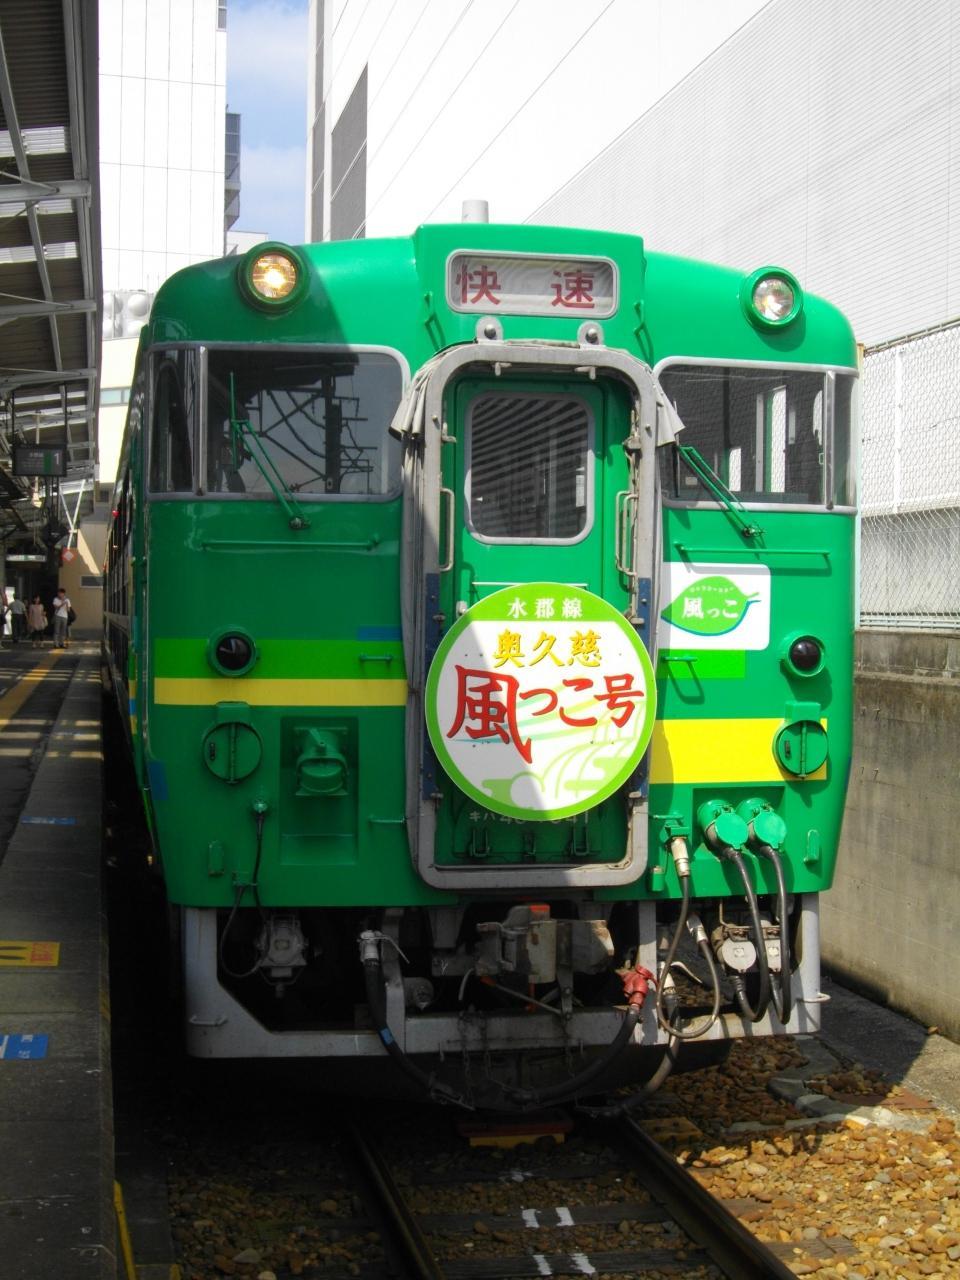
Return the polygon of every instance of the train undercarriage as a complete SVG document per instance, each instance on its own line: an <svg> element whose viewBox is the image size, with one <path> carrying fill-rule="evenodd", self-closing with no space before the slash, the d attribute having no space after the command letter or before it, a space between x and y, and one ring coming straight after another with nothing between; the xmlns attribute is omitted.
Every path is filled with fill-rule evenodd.
<svg viewBox="0 0 960 1280"><path fill-rule="evenodd" d="M792 897L784 930L772 910L759 913L767 962L764 982L750 915L732 899L690 904L642 902L603 903L563 898L519 905L495 899L457 907L222 911L184 908L180 917L188 1052L200 1058L307 1058L322 1061L322 1082L327 1086L407 1092L468 1106L526 1109L619 1086L643 1084L668 1055L683 1066L704 1066L735 1038L819 1030L819 895ZM788 973L780 972L786 936Z"/></svg>

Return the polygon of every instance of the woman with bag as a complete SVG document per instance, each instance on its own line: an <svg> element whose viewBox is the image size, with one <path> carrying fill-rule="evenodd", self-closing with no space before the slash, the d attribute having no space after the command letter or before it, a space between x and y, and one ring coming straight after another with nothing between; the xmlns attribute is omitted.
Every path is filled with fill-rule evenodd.
<svg viewBox="0 0 960 1280"><path fill-rule="evenodd" d="M70 621L69 615L73 612L70 600L66 595L64 587L60 586L52 603L54 628L52 649L67 648L67 631Z"/></svg>

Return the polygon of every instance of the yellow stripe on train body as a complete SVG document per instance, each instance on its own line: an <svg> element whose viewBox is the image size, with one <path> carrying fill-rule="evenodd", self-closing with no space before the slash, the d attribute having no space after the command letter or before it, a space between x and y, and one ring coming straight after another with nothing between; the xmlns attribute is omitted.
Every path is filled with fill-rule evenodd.
<svg viewBox="0 0 960 1280"><path fill-rule="evenodd" d="M689 784L791 782L821 780L827 777L827 765L801 778L782 769L774 756L773 746L775 735L784 723L783 718L755 718L733 719L660 720L656 722L652 738L650 784Z"/></svg>
<svg viewBox="0 0 960 1280"><path fill-rule="evenodd" d="M650 783L657 784L763 783L801 780L781 768L773 753L774 737L784 721L780 718L657 720L652 737ZM161 706L211 706L223 701L241 701L253 706L296 707L405 707L408 688L406 681L393 679L351 679L325 680L198 678L157 677L154 681L154 703ZM826 764L802 780L811 781L827 778Z"/></svg>
<svg viewBox="0 0 960 1280"><path fill-rule="evenodd" d="M294 707L402 707L406 705L408 689L407 680L389 679L334 679L328 680L213 678L191 678L155 677L154 682L154 704L166 706L212 706L223 701L241 701L253 706Z"/></svg>

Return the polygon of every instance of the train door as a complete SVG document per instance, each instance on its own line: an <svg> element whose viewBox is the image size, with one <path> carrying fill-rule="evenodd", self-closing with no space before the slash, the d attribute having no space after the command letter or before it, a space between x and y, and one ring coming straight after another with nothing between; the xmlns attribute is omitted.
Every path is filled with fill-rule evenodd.
<svg viewBox="0 0 960 1280"><path fill-rule="evenodd" d="M626 484L623 450L617 458L607 446L609 392L585 379L567 381L520 378L513 380L463 380L452 393L457 440L452 479L449 456L445 461L453 497L452 539L448 552L457 615L492 592L521 582L550 581L578 586L600 595L614 586L605 493L618 482L609 474L611 461L622 469L619 488ZM622 441L627 429L621 420L619 436Z"/></svg>
<svg viewBox="0 0 960 1280"><path fill-rule="evenodd" d="M597 345L513 343L494 338L442 352L416 374L394 426L404 445L404 511L401 600L408 689L405 744L408 828L414 865L426 883L439 888L546 888L625 884L642 872L647 859L647 801L633 748L588 733L583 756L567 729L600 725L599 705L622 728L654 683L648 656L645 676L629 674L625 652L642 653L636 638L648 639L659 558L655 448L674 439L675 417L646 364L625 353ZM488 773L481 745L464 773L446 748L453 744L488 742L500 757ZM540 743L560 720L560 737L535 765L532 733L520 721L519 711L533 720ZM594 618L605 635L603 661L591 649ZM655 698L641 704L649 709L636 741L649 741ZM540 802L546 793L542 769L550 769L557 804ZM482 656L469 638L475 623L488 638ZM497 741L520 753L527 769L499 750ZM528 800L527 783L540 787L540 800ZM534 625L506 626L516 616ZM559 768L542 761L564 756Z"/></svg>
<svg viewBox="0 0 960 1280"><path fill-rule="evenodd" d="M618 570L615 543L617 500L629 483L627 456L622 446L630 430L631 400L620 384L580 377L526 375L462 379L447 390L446 421L455 440L444 447L440 606L450 621L495 592L540 581L604 596L621 612L629 607L629 580ZM437 816L436 861L451 867L538 869L618 863L623 859L626 837L625 805L616 796L572 817L554 822L526 822L489 811L447 781ZM591 632L586 624L579 633L580 651L550 651L551 625L571 602L560 590L526 605L544 625L539 649L532 653L504 650L504 671L539 661L570 663L571 682L592 673ZM505 627L504 644L510 645L510 629Z"/></svg>

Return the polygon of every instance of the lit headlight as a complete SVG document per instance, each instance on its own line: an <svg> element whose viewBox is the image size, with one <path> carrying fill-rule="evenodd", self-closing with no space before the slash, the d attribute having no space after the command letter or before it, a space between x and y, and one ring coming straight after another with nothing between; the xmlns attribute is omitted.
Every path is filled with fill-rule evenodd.
<svg viewBox="0 0 960 1280"><path fill-rule="evenodd" d="M298 252L283 244L269 243L256 246L246 254L239 265L238 281L248 301L269 310L281 310L289 308L303 296L308 286L307 266Z"/></svg>
<svg viewBox="0 0 960 1280"><path fill-rule="evenodd" d="M803 303L803 295L797 280L789 273L777 268L766 267L754 272L744 280L741 290L741 301L748 316L754 323L764 327L781 327L793 321L800 313Z"/></svg>
<svg viewBox="0 0 960 1280"><path fill-rule="evenodd" d="M293 259L280 253L272 252L259 255L253 263L250 275L251 284L255 292L265 299L272 300L285 298L292 292L297 283L299 272L296 264Z"/></svg>

